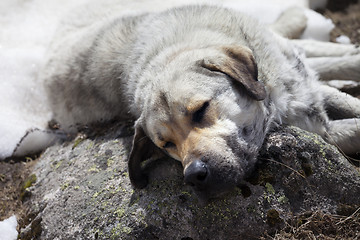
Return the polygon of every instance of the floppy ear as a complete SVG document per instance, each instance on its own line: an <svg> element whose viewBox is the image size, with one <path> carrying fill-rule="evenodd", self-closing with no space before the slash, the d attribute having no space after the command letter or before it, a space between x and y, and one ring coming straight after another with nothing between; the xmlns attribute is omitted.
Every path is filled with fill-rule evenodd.
<svg viewBox="0 0 360 240"><path fill-rule="evenodd" d="M152 157L157 149L155 145L151 140L145 133L143 129L139 124L135 124L135 134L133 139L133 143L131 151L128 162L128 168L130 180L135 188L145 188L148 183L147 176L141 166L142 162Z"/></svg>
<svg viewBox="0 0 360 240"><path fill-rule="evenodd" d="M214 71L220 72L224 73L233 79L238 83L245 89L249 96L258 101L264 100L266 96L266 91L263 83L259 82L257 78L258 74L257 66L252 52L249 48L242 46L233 45L221 47L221 51L225 53L225 57L211 58L206 58L201 61L201 66L209 70Z"/></svg>

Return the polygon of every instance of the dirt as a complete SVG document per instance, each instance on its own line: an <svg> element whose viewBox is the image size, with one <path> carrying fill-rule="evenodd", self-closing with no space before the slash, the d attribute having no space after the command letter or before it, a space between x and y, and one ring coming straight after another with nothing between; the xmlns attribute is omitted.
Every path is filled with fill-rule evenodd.
<svg viewBox="0 0 360 240"><path fill-rule="evenodd" d="M360 3L356 3L358 4L353 4L349 6L346 10L342 11L335 11L325 10L323 13L324 15L332 20L336 27L331 33L330 37L332 41L336 42L336 38L342 35L348 36L353 44L360 45ZM347 1L342 1L345 2Z"/></svg>
<svg viewBox="0 0 360 240"><path fill-rule="evenodd" d="M328 215L318 212L294 218L280 233L275 236L270 236L265 234L263 239L356 239L360 234L360 209L355 209L356 212L348 217L344 217L336 215ZM23 204L27 197L26 187L32 184L36 180L31 177L32 168L36 162L33 158L13 159L9 159L0 163L0 221L5 219L14 214L18 216L19 225L23 225L26 210ZM320 12L333 21L336 27L331 33L331 40L335 42L336 37L343 35L348 36L353 44L360 45L360 1L356 4L351 5L344 10L338 11L338 9L342 9L355 1L334 0L329 2L327 10L320 10Z"/></svg>
<svg viewBox="0 0 360 240"><path fill-rule="evenodd" d="M274 236L266 235L261 240L268 240L272 239L276 240L291 239L307 239L336 240L334 239L342 240L346 239L351 240L360 238L360 207L352 215L348 216L333 215L325 214L320 211L312 212L305 213L301 215L296 217L287 223L286 227Z"/></svg>
<svg viewBox="0 0 360 240"><path fill-rule="evenodd" d="M23 201L25 201L28 196L25 188L34 183L34 179L31 179L31 171L36 161L29 157L20 159L9 159L3 162L0 162L0 221L5 219L15 214L16 214L18 218L22 219L25 214L26 210L23 206Z"/></svg>

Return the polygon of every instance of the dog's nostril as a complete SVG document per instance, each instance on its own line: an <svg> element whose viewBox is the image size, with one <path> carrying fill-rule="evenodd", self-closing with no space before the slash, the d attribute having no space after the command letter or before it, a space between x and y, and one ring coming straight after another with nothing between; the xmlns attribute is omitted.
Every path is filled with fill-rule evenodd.
<svg viewBox="0 0 360 240"><path fill-rule="evenodd" d="M197 180L202 181L204 181L207 175L207 172L203 172L199 173L199 175L197 176Z"/></svg>
<svg viewBox="0 0 360 240"><path fill-rule="evenodd" d="M185 183L193 187L204 187L209 174L205 163L199 160L196 160L190 164L187 168L185 172L184 177Z"/></svg>

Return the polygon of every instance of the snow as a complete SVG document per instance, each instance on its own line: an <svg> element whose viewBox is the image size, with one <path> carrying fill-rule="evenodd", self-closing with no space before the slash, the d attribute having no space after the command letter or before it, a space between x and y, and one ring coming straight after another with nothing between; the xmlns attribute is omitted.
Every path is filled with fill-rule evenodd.
<svg viewBox="0 0 360 240"><path fill-rule="evenodd" d="M78 6L97 4L103 7L112 8L114 2L121 2L121 13L127 12L156 11L162 10L171 6L190 3L209 2L205 0L194 1L190 0L155 0L151 1L145 0L104 0L100 2L93 0L64 0L60 1L56 0L0 0L0 7L0 113L0 160L14 155L23 155L36 150L42 149L53 143L56 135L45 130L48 122L52 117L42 85L36 77L43 62L47 47L55 31L57 25L62 16ZM284 9L294 5L305 8L309 5L308 0L259 0L255 1L241 0L211 0L210 4L218 4L250 14L265 23L272 23ZM321 16L310 10L306 10L309 20L310 26L304 34L303 38L313 38L327 41L332 23Z"/></svg>
<svg viewBox="0 0 360 240"><path fill-rule="evenodd" d="M305 10L305 15L307 16L308 20L308 26L305 30L301 38L306 39L313 39L323 41L329 41L330 37L329 33L334 27L334 25L330 19L325 18L320 14L312 10L308 9Z"/></svg>
<svg viewBox="0 0 360 240"><path fill-rule="evenodd" d="M43 63L46 47L49 43L55 30L55 27L61 15L75 4L68 0L59 2L55 0L36 0L24 1L2 0L0 4L0 99L0 159L11 156L20 140L25 135L27 131L34 128L45 129L48 121L51 117L51 115L42 84L38 82L36 76L42 63ZM40 147L44 148L47 144Z"/></svg>
<svg viewBox="0 0 360 240"><path fill-rule="evenodd" d="M294 6L303 7L307 7L307 1L301 0L294 0L290 1L282 0L258 0L254 1L242 0L229 0L227 1L223 1L223 6L231 8L246 13L254 17L267 24L273 23L277 18L280 14L283 11L287 8Z"/></svg>
<svg viewBox="0 0 360 240"><path fill-rule="evenodd" d="M351 42L349 38L350 37L348 37L344 35L340 35L340 36L336 38L336 42L344 44L350 44Z"/></svg>
<svg viewBox="0 0 360 240"><path fill-rule="evenodd" d="M18 235L18 233L16 229L18 224L17 221L16 217L14 214L13 216L0 222L0 239L3 240L16 240Z"/></svg>

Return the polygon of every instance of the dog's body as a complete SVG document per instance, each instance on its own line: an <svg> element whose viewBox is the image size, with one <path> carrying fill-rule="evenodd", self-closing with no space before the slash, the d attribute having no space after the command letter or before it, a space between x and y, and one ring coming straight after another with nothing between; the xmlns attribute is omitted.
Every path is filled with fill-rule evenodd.
<svg viewBox="0 0 360 240"><path fill-rule="evenodd" d="M92 25L68 36L63 36L64 41L59 45L54 43L53 54L42 76L45 80L54 112L54 118L66 129L72 130L76 124L86 124L115 118L136 120L134 141L129 163L130 178L136 187L143 187L147 184L140 165L160 148L184 165L185 181L190 184L201 197L208 198L239 184L255 165L257 154L269 129L276 124L289 124L317 133L329 142L338 144L346 153L353 153L360 149L360 130L356 127L355 118L360 116L360 101L320 84L314 71L309 68L301 51L287 40L267 30L252 19L237 12L217 7L201 6L190 6L168 10L164 12L116 19ZM346 120L330 121L325 108L334 109L338 107L342 109L334 114L336 118L349 118ZM350 100L352 107L346 106ZM339 95L342 101L336 100Z"/></svg>

